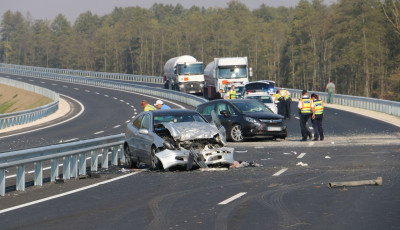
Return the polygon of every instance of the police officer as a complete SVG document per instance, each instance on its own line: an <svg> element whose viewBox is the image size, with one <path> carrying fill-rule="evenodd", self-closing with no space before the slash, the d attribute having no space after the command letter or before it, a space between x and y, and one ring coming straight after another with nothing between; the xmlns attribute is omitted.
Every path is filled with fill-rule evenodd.
<svg viewBox="0 0 400 230"><path fill-rule="evenodd" d="M312 139L312 135L311 133L306 126L308 121L314 114L314 104L311 98L309 98L308 94L309 93L305 90L302 91L302 96L299 101L298 106L299 111L300 115L300 124L302 137L302 141L306 141L308 136L310 140Z"/></svg>
<svg viewBox="0 0 400 230"><path fill-rule="evenodd" d="M284 115L284 99L281 94L280 91L281 90L278 90L275 95L275 102L277 105L278 114L282 115L283 117Z"/></svg>
<svg viewBox="0 0 400 230"><path fill-rule="evenodd" d="M230 90L228 92L228 99L236 99L236 94L235 85L232 85Z"/></svg>
<svg viewBox="0 0 400 230"><path fill-rule="evenodd" d="M313 93L312 95L311 93L311 99L313 100L314 104L314 114L312 117L312 121L314 132L314 137L313 141L318 141L319 138L321 141L324 140L323 127L322 129L323 111L324 113L323 101L319 99L318 95Z"/></svg>
<svg viewBox="0 0 400 230"><path fill-rule="evenodd" d="M149 103L145 100L142 100L141 102L141 106L145 109L143 110L146 111L157 110L157 108L152 105L148 104Z"/></svg>
<svg viewBox="0 0 400 230"><path fill-rule="evenodd" d="M286 89L282 89L281 88L280 93L284 100L284 104L283 115L284 115L286 119L290 119L291 109L291 104L292 100L291 99L290 94Z"/></svg>

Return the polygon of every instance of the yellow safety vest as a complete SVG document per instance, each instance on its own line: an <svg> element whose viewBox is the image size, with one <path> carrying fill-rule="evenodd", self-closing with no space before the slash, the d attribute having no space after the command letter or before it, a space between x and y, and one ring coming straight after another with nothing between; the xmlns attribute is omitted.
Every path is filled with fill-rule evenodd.
<svg viewBox="0 0 400 230"><path fill-rule="evenodd" d="M323 101L319 100L315 100L317 101L314 101L315 113L316 115L320 115L323 114L324 107L323 106Z"/></svg>
<svg viewBox="0 0 400 230"><path fill-rule="evenodd" d="M283 96L285 100L288 100L290 97L287 90L281 90L280 92L284 91L282 92L284 92L284 96Z"/></svg>
<svg viewBox="0 0 400 230"><path fill-rule="evenodd" d="M236 91L229 90L229 99L236 99Z"/></svg>
<svg viewBox="0 0 400 230"><path fill-rule="evenodd" d="M300 100L302 104L301 113L302 114L310 114L312 113L311 104L311 99L309 98L301 98Z"/></svg>
<svg viewBox="0 0 400 230"><path fill-rule="evenodd" d="M144 111L158 110L157 109L157 108L152 105L148 104L147 104L144 109Z"/></svg>

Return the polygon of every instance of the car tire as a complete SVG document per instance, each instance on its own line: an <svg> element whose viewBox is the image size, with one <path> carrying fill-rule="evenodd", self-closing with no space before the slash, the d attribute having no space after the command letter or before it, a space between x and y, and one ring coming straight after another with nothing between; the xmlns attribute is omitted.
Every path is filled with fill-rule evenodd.
<svg viewBox="0 0 400 230"><path fill-rule="evenodd" d="M230 131L230 139L235 142L242 142L244 139L243 132L241 126L237 124L233 125Z"/></svg>
<svg viewBox="0 0 400 230"><path fill-rule="evenodd" d="M163 169L161 161L157 158L155 154L157 153L156 148L153 146L151 149L151 170L161 170Z"/></svg>
<svg viewBox="0 0 400 230"><path fill-rule="evenodd" d="M130 150L128 145L125 145L124 148L124 152L126 164L128 168L137 168L138 164L138 162L137 161L133 161L132 159Z"/></svg>

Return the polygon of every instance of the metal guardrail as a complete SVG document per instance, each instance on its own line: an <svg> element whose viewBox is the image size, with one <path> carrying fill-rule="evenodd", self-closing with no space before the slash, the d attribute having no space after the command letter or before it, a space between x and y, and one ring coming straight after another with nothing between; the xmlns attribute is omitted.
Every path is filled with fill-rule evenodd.
<svg viewBox="0 0 400 230"><path fill-rule="evenodd" d="M49 104L39 107L32 109L12 113L2 114L0 116L0 130L13 126L25 124L40 119L49 115L57 111L59 102L59 94L55 92L45 88L14 80L0 77L0 83L3 84L18 88L35 93L42 95L49 98L53 100L53 102Z"/></svg>
<svg viewBox="0 0 400 230"><path fill-rule="evenodd" d="M29 71L33 71L47 73L76 76L88 77L105 79L114 80L131 81L136 82L141 82L161 84L164 82L162 77L153 76L137 75L127 74L115 73L99 72L79 70L63 69L49 68L29 66L17 65L0 63L0 67L5 68L17 69Z"/></svg>
<svg viewBox="0 0 400 230"><path fill-rule="evenodd" d="M206 99L193 95L180 92L147 86L141 85L137 85L130 83L119 82L85 77L74 76L40 72L17 69L4 68L0 67L0 72L5 73L18 75L35 77L44 79L48 79L67 82L93 86L109 88L113 89L122 90L139 93L150 95L173 100L181 102L195 107L197 105L207 101Z"/></svg>
<svg viewBox="0 0 400 230"><path fill-rule="evenodd" d="M110 136L62 144L10 152L0 154L0 195L5 197L6 187L6 169L16 167L16 190L25 191L25 170L27 165L34 165L34 186L43 186L43 162L50 161L51 167L50 178L53 183L59 175L59 161L63 160L63 179L77 178L81 175L86 175L86 162L88 154L91 160L90 165L91 171L98 172L98 158L101 154L101 168L108 168L108 154L111 149L111 165L118 165L118 157L121 162L125 162L123 143L125 137L123 133Z"/></svg>
<svg viewBox="0 0 400 230"><path fill-rule="evenodd" d="M372 98L363 97L346 95L338 94L334 94L333 99L333 103L336 104L353 107L358 108L380 112L400 117L400 102L391 101L387 100ZM309 91L308 94L316 93L320 98L321 100L326 102L328 98L328 93L322 92L313 91ZM291 94L291 98L301 98L301 94L302 90L291 89L287 89Z"/></svg>

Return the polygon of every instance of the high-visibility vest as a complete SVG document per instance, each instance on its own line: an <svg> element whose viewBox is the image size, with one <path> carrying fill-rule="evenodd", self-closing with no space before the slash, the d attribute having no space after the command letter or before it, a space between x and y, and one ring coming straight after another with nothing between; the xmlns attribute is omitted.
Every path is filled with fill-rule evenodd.
<svg viewBox="0 0 400 230"><path fill-rule="evenodd" d="M276 102L280 100L279 99L282 97L279 93L275 95L275 100Z"/></svg>
<svg viewBox="0 0 400 230"><path fill-rule="evenodd" d="M302 114L310 114L312 113L311 104L311 99L309 98L301 98L300 100L302 104L301 113Z"/></svg>
<svg viewBox="0 0 400 230"><path fill-rule="evenodd" d="M315 114L318 115L324 114L323 113L324 108L323 105L323 101L319 100L315 100L314 102Z"/></svg>
<svg viewBox="0 0 400 230"><path fill-rule="evenodd" d="M280 91L283 95L284 99L287 100L291 97L290 96L287 90L285 89L281 89Z"/></svg>
<svg viewBox="0 0 400 230"><path fill-rule="evenodd" d="M236 91L229 90L229 99L236 99Z"/></svg>
<svg viewBox="0 0 400 230"><path fill-rule="evenodd" d="M157 108L152 105L148 104L147 104L144 109L144 111L158 110L157 109Z"/></svg>

